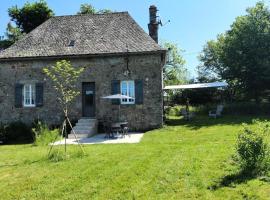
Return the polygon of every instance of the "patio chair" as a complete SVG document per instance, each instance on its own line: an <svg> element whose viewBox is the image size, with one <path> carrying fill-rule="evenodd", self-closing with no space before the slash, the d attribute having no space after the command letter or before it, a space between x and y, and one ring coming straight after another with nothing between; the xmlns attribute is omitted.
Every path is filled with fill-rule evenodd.
<svg viewBox="0 0 270 200"><path fill-rule="evenodd" d="M222 105L218 105L215 111L212 110L212 112L210 109L209 113L209 117L216 118L221 116L222 114L222 113L224 106Z"/></svg>
<svg viewBox="0 0 270 200"><path fill-rule="evenodd" d="M121 124L121 128L122 136L124 137L128 135L129 135L130 138L129 131L128 123L126 124Z"/></svg>
<svg viewBox="0 0 270 200"><path fill-rule="evenodd" d="M105 132L105 137L103 138L113 138L114 136L113 131L112 133L111 122L107 121L104 121L103 124Z"/></svg>

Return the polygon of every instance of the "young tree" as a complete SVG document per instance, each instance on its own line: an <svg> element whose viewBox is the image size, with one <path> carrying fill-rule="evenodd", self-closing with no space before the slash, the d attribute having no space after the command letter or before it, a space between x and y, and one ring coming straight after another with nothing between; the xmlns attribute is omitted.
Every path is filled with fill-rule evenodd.
<svg viewBox="0 0 270 200"><path fill-rule="evenodd" d="M14 6L8 9L8 13L11 18L11 20L15 22L17 26L21 31L21 32L28 33L41 24L48 19L54 15L53 11L49 8L45 0L40 0L40 1L32 3L26 2L22 8L18 8L17 6Z"/></svg>
<svg viewBox="0 0 270 200"><path fill-rule="evenodd" d="M249 8L247 10L247 14L243 16L237 17L230 30L223 34L218 36L216 41L209 41L204 48L200 58L202 65L199 67L203 70L208 71L212 74L215 74L217 78L225 80L235 87L239 93L246 99L254 99L258 102L265 97L270 88L270 66L269 68L270 60L270 12L267 6L262 2L258 2L255 7Z"/></svg>
<svg viewBox="0 0 270 200"><path fill-rule="evenodd" d="M73 129L70 121L68 117L68 113L69 109L73 102L76 96L78 96L80 93L78 89L76 84L78 81L78 79L81 74L84 70L84 68L82 67L75 68L72 66L70 61L62 60L61 61L57 61L55 65L50 67L45 67L43 70L46 75L52 80L53 84L53 86L57 92L57 99L64 113L65 118L63 123L62 130L62 134L66 133L65 134L65 151L66 153L66 148L67 128L67 124L69 125L76 139L78 138L77 137ZM52 147L51 147L49 154L49 156L52 148ZM84 150L81 147L82 151ZM78 140L77 139L78 144L79 144Z"/></svg>
<svg viewBox="0 0 270 200"><path fill-rule="evenodd" d="M72 66L70 61L64 60L60 60L62 61L57 61L55 65L50 67L45 67L43 70L46 75L51 79L54 85L53 86L57 92L57 99L61 106L65 116L66 118L68 115L68 111L70 106L74 100L76 96L78 96L80 93L78 89L76 84L80 75L84 71L84 67L75 68Z"/></svg>

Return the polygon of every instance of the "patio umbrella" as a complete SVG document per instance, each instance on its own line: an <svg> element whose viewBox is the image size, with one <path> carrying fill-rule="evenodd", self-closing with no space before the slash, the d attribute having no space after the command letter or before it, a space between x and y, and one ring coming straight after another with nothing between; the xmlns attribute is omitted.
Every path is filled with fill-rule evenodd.
<svg viewBox="0 0 270 200"><path fill-rule="evenodd" d="M132 97L120 94L115 94L113 95L106 96L104 97L100 97L103 99L111 99L109 100L116 99L120 99L118 100L125 99L135 99ZM118 120L120 120L120 103L119 105L118 116Z"/></svg>
<svg viewBox="0 0 270 200"><path fill-rule="evenodd" d="M107 99L135 99L132 97L120 94L114 94L116 95L112 95L103 97L100 98Z"/></svg>

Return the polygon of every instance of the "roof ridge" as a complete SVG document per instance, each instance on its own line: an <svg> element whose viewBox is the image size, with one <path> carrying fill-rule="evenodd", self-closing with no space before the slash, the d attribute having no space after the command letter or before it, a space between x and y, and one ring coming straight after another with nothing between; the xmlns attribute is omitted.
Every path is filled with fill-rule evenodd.
<svg viewBox="0 0 270 200"><path fill-rule="evenodd" d="M53 16L50 18L54 18L69 17L81 16L94 15L98 16L103 15L107 15L122 14L129 14L128 11L120 11L122 12L117 12L105 13L101 13L87 14L79 14L69 15L65 15Z"/></svg>

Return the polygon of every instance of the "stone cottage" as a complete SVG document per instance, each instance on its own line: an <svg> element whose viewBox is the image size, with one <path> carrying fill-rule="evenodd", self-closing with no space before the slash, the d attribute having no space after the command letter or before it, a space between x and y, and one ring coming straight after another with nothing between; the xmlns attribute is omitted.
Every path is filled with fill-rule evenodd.
<svg viewBox="0 0 270 200"><path fill-rule="evenodd" d="M81 92L71 109L70 116L74 121L83 118L103 119L105 117L115 118L118 113L119 104L121 109L120 116L129 122L129 126L135 130L144 130L156 128L162 126L163 117L162 78L162 71L165 61L166 51L157 44L157 38L158 23L156 19L156 7L150 6L150 22L148 26L152 38L141 28L127 12L121 12L105 14L78 15L53 17L46 21L13 45L0 53L0 122L5 123L19 120L29 124L36 119L40 119L50 124L56 124L63 120L63 115L56 98L56 93L51 83L42 71L43 67L54 65L56 61L64 59L70 60L73 66L84 66L85 70L78 83L78 87ZM100 97L120 93L133 97L134 99L124 99L117 101L104 100Z"/></svg>

